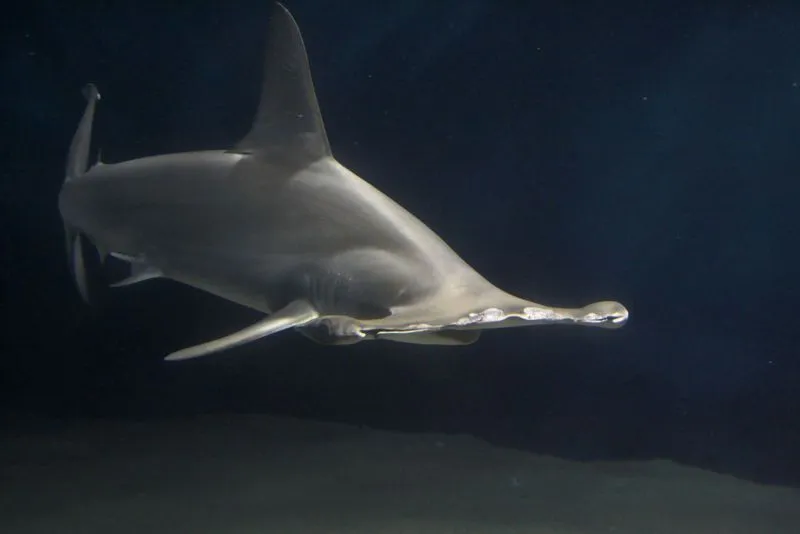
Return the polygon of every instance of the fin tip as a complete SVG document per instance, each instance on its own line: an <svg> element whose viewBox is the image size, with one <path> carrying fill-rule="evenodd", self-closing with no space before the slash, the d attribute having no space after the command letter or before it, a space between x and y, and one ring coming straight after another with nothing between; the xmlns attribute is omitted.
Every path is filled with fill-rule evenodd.
<svg viewBox="0 0 800 534"><path fill-rule="evenodd" d="M82 89L82 93L85 98L89 101L93 100L98 101L102 98L97 87L94 83L87 83Z"/></svg>

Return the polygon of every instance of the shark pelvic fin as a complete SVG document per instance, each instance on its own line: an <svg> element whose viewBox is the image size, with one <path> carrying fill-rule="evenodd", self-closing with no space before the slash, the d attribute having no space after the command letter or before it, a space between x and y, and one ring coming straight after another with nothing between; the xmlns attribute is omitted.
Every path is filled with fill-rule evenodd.
<svg viewBox="0 0 800 534"><path fill-rule="evenodd" d="M314 88L305 47L300 31L293 17L283 5L277 2L268 27L265 65L259 106L250 131L231 151L246 153L274 152L302 162L310 163L326 156L330 156L331 152Z"/></svg>
<svg viewBox="0 0 800 534"><path fill-rule="evenodd" d="M114 288L127 286L146 281L163 277L163 273L157 268L144 264L131 264L131 275L115 283L109 285Z"/></svg>
<svg viewBox="0 0 800 534"><path fill-rule="evenodd" d="M248 343L284 330L305 325L317 319L320 315L311 305L304 301L294 301L261 321L244 329L224 337L174 352L165 358L169 361L184 360L204 356Z"/></svg>
<svg viewBox="0 0 800 534"><path fill-rule="evenodd" d="M114 288L127 286L153 279L160 278L164 276L161 270L149 264L144 258L131 256L120 253L112 252L108 255L130 265L130 274L117 282L110 284L110 287Z"/></svg>

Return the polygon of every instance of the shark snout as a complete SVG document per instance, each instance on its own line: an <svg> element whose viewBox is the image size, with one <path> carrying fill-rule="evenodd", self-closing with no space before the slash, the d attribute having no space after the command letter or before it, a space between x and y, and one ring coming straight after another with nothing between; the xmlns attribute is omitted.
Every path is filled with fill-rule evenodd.
<svg viewBox="0 0 800 534"><path fill-rule="evenodd" d="M615 301L601 301L585 306L582 310L582 315L578 322L589 325L612 329L619 328L626 324L629 316L629 313L626 307L620 303Z"/></svg>

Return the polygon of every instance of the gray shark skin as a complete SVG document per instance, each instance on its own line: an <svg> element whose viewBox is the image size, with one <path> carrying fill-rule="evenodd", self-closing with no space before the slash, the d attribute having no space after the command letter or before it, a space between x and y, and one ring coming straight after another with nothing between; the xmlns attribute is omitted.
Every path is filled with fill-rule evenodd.
<svg viewBox="0 0 800 534"><path fill-rule="evenodd" d="M265 313L267 318L228 336L174 352L166 359L183 360L224 350L291 328L322 344L346 344L376 339L422 344L463 345L475 342L483 329L559 323L616 328L625 324L629 312L618 302L605 301L574 309L545 306L514 296L495 287L460 258L436 233L391 199L339 163L332 155L313 87L305 47L295 20L282 5L277 4L270 21L262 97L250 132L231 149L159 155L112 164L88 165L92 124L99 93L92 84L86 87L87 106L70 147L59 206L65 229L71 273L84 300L91 303L93 288L103 284L102 267L109 254L131 264L131 276L112 285L122 286L157 278L171 279Z"/></svg>

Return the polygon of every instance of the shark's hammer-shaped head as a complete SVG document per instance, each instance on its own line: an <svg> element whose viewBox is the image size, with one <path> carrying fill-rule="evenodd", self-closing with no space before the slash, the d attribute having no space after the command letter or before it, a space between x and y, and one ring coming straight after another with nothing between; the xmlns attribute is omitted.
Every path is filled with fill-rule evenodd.
<svg viewBox="0 0 800 534"><path fill-rule="evenodd" d="M577 323L592 326L596 326L609 329L614 329L619 328L626 324L628 319L629 313L626 307L617 301L600 301L581 308L582 313L576 321Z"/></svg>
<svg viewBox="0 0 800 534"><path fill-rule="evenodd" d="M471 298L463 297L457 301L443 302L433 305L429 302L398 311L390 317L375 320L359 321L351 317L322 317L308 329L316 335L304 332L308 337L329 344L349 344L368 339L380 339L417 344L462 345L473 343L483 330L553 324L572 324L610 329L621 328L628 320L628 311L621 303L614 301L600 301L578 308L549 307L512 296L499 290ZM431 310L443 312L431 314ZM460 308L460 312L452 313Z"/></svg>
<svg viewBox="0 0 800 534"><path fill-rule="evenodd" d="M478 312L472 312L457 320L451 327L468 329L472 328L483 329L512 327L536 324L574 324L612 329L619 328L627 322L628 316L628 311L621 303L614 301L600 301L578 308L563 308L542 306L531 302L521 307L513 306L503 308L495 307L488 308Z"/></svg>

